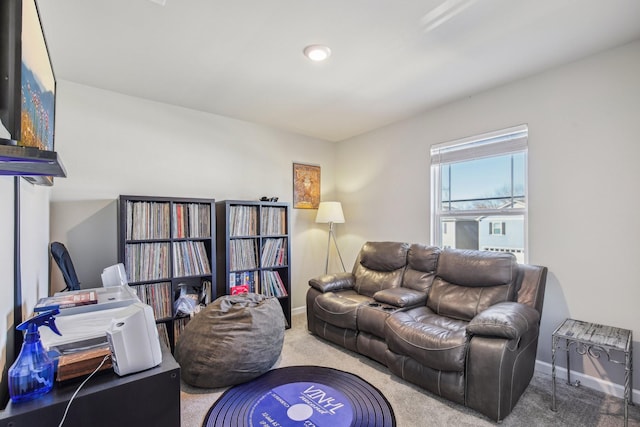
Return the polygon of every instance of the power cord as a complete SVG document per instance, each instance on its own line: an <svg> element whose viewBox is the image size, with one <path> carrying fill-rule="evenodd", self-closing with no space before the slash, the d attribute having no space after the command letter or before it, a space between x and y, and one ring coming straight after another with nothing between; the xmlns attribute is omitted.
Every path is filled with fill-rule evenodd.
<svg viewBox="0 0 640 427"><path fill-rule="evenodd" d="M61 421L60 422L58 427L62 427L67 415L69 409L71 404L80 390L85 384L94 374L98 372L111 355L107 353L104 357L101 362L98 366L80 385L76 390L69 401L67 405Z"/></svg>

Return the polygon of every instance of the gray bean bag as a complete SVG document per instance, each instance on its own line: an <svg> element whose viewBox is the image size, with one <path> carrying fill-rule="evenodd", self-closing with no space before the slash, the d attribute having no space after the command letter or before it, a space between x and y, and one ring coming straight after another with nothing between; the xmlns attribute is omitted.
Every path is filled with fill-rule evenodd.
<svg viewBox="0 0 640 427"><path fill-rule="evenodd" d="M239 384L253 379L266 372L274 365L281 353L284 339L285 321L282 309L277 299L258 294L246 294L220 297L192 318L179 337L175 350L175 357L181 368L181 375L185 382L196 387L215 388Z"/></svg>

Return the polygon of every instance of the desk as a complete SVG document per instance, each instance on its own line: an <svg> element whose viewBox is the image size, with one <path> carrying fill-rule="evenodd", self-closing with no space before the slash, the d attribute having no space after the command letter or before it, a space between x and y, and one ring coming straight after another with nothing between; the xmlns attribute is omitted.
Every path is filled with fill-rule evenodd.
<svg viewBox="0 0 640 427"><path fill-rule="evenodd" d="M567 366L567 383L571 385L570 374L570 360L569 356L570 346L574 343L576 352L582 355L586 354L594 358L600 358L604 352L611 363L624 364L625 370L624 399L624 425L628 427L628 405L633 403L631 392L632 370L632 334L630 330L597 324L571 319L567 319L552 333L552 410L556 412L556 388L555 359L560 339L565 340L565 347ZM624 360L612 359L612 352L623 353ZM577 380L575 386L580 385Z"/></svg>
<svg viewBox="0 0 640 427"><path fill-rule="evenodd" d="M97 374L88 381L80 391L71 405L63 427L84 426L98 427L129 426L180 427L180 368L168 349L163 346L163 360L159 366L140 372L120 377L112 371ZM51 392L36 400L15 404L10 401L5 410L0 412L0 427L57 427L62 419L67 403L82 381L75 381L67 384L56 384Z"/></svg>

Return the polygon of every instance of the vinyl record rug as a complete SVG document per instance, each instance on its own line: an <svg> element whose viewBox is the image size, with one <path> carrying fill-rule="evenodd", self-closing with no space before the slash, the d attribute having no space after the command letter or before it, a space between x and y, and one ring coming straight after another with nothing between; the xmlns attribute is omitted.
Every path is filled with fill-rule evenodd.
<svg viewBox="0 0 640 427"><path fill-rule="evenodd" d="M203 427L356 427L395 427L396 423L393 409L379 390L361 378L353 374L330 368L314 366L291 366L272 370L249 382L235 386L226 391L214 404L205 418Z"/></svg>

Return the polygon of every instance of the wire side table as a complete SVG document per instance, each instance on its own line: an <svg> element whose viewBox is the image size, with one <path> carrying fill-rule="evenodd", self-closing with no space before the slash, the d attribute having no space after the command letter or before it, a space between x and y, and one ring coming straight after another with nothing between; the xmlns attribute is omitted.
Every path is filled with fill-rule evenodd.
<svg viewBox="0 0 640 427"><path fill-rule="evenodd" d="M575 347L577 354L586 355L598 359L605 353L610 362L624 365L625 372L624 395L624 426L628 427L628 405L633 404L631 391L632 377L632 331L630 330L571 319L567 319L552 333L552 410L556 411L556 375L555 368L556 352L560 339L564 339L565 347L560 349L566 351L567 383L571 385L570 374L570 352L572 343ZM612 354L624 354L624 360L612 358ZM575 385L579 386L579 381L575 381Z"/></svg>

